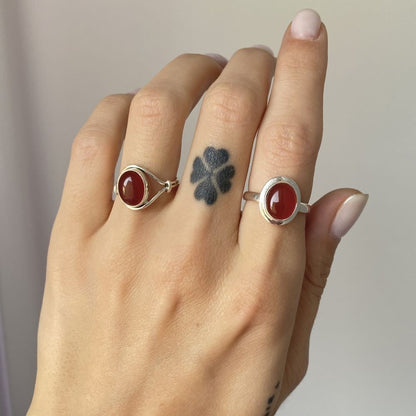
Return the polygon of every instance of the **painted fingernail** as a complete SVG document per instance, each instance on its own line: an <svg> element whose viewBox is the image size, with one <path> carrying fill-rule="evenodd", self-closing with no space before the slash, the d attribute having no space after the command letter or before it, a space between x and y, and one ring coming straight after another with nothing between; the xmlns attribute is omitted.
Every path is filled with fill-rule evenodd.
<svg viewBox="0 0 416 416"><path fill-rule="evenodd" d="M274 52L269 46L261 44L258 44L251 47L256 48L262 49L269 53L273 56L274 56Z"/></svg>
<svg viewBox="0 0 416 416"><path fill-rule="evenodd" d="M366 205L370 195L361 193L356 193L345 200L338 210L336 215L332 223L331 228L331 232L333 236L339 239L341 238L349 231L360 216Z"/></svg>
<svg viewBox="0 0 416 416"><path fill-rule="evenodd" d="M291 25L291 33L294 38L304 40L313 40L317 38L319 34L321 25L321 19L318 13L311 9L304 9L297 13L294 18Z"/></svg>
<svg viewBox="0 0 416 416"><path fill-rule="evenodd" d="M207 53L206 55L214 59L218 64L224 68L228 62L228 59L221 55L216 53Z"/></svg>
<svg viewBox="0 0 416 416"><path fill-rule="evenodd" d="M129 94L135 95L139 92L141 88L137 88L137 89L130 91Z"/></svg>

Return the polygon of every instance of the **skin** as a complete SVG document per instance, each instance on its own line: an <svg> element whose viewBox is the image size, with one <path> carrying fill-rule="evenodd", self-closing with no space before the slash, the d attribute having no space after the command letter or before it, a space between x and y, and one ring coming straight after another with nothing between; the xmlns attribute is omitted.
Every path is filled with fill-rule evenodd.
<svg viewBox="0 0 416 416"><path fill-rule="evenodd" d="M357 190L343 189L333 191L314 204L309 215L298 214L293 222L279 227L268 222L260 215L258 203L248 201L241 212L241 201L256 130L258 135L248 189L259 191L269 178L280 175L292 177L300 186L303 201L309 201L315 163L322 135L322 101L327 59L327 33L323 24L317 41L292 39L289 28L285 33L277 61L266 50L246 47L235 52L224 69L210 56L186 53L174 59L134 96L128 93L104 97L74 140L60 207L52 230L47 261L47 274L38 334L38 366L35 389L27 415L150 415L271 415L306 375L310 334L338 241L330 233L330 226L338 207ZM116 162L124 139L121 168L133 163L145 166L163 179L175 179L180 158L182 131L186 118L204 93L202 108L181 184L170 193L164 194L150 207L140 211L129 210L119 198L111 199ZM195 159L201 158L208 147L227 150L231 186L211 203L195 196L197 183L191 179ZM266 99L273 75L275 76L269 104ZM152 183L151 195L159 188Z"/></svg>

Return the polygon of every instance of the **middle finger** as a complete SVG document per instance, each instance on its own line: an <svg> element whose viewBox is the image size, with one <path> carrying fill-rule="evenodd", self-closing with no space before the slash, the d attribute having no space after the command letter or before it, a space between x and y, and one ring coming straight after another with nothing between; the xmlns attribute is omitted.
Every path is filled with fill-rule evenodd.
<svg viewBox="0 0 416 416"><path fill-rule="evenodd" d="M275 65L275 58L269 50L263 47L251 47L236 51L221 74L208 90L203 100L194 138L184 172L182 182L171 207L178 214L186 212L187 222L195 232L205 234L204 229L221 230L217 235L229 240L231 234L237 235L236 230L240 219L241 199L250 158L253 141L267 103L267 98Z"/></svg>

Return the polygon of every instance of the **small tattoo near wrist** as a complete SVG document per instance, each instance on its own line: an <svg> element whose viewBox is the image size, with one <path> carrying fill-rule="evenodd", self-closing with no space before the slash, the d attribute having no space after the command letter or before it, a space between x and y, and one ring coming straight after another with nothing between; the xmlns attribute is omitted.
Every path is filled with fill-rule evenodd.
<svg viewBox="0 0 416 416"><path fill-rule="evenodd" d="M276 394L276 392L280 385L280 381L277 381L276 385L274 386L274 390L275 390L273 394L271 394L267 400L267 406L265 412L263 416L272 416L271 411L272 405L274 401Z"/></svg>
<svg viewBox="0 0 416 416"><path fill-rule="evenodd" d="M227 163L229 159L229 152L225 149L222 148L216 149L210 146L205 149L202 157L196 157L193 163L193 170L190 177L191 183L198 183L194 192L194 195L197 200L203 199L207 205L211 205L215 203L219 194L228 192L231 187L231 180L235 173L235 169L233 165Z"/></svg>

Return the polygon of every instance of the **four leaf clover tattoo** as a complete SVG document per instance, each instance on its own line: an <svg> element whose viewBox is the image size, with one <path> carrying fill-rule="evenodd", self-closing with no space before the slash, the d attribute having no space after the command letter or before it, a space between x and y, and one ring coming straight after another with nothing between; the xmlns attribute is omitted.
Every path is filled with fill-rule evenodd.
<svg viewBox="0 0 416 416"><path fill-rule="evenodd" d="M230 179L234 176L235 172L234 166L226 164L229 159L229 152L224 148L216 149L210 146L206 148L203 154L203 158L200 157L196 157L193 163L193 170L191 174L191 183L195 183L199 182L194 192L194 196L198 200L204 199L207 205L211 205L216 201L219 192L224 193L230 190L231 186L231 182Z"/></svg>

